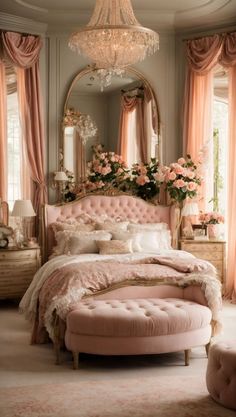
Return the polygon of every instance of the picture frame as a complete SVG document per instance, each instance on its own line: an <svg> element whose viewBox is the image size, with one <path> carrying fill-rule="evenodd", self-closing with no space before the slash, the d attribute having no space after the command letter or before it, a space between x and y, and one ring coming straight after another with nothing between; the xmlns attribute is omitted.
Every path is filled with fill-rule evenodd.
<svg viewBox="0 0 236 417"><path fill-rule="evenodd" d="M194 224L192 225L193 235L193 239L198 240L204 240L208 239L207 229L207 225L203 224Z"/></svg>

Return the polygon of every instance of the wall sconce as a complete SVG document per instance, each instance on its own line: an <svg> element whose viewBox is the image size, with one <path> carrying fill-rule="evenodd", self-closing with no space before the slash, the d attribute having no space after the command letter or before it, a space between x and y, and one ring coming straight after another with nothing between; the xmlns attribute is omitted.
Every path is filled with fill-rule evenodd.
<svg viewBox="0 0 236 417"><path fill-rule="evenodd" d="M65 188L65 184L68 180L68 178L65 172L63 171L59 171L54 173L54 180L58 185L57 189L58 188L59 195L58 202L62 202L63 200Z"/></svg>
<svg viewBox="0 0 236 417"><path fill-rule="evenodd" d="M191 216L195 216L199 214L199 210L197 202L195 202L187 201L183 207L182 211L181 212L181 218L186 217L186 224L183 228L183 231L184 237L189 238L193 238L193 231L192 227Z"/></svg>
<svg viewBox="0 0 236 417"><path fill-rule="evenodd" d="M15 217L19 217L20 221L15 231L15 238L17 246L25 246L28 238L30 237L29 234L29 230L30 226L28 218L36 216L36 214L34 210L32 205L31 200L16 200L13 207L12 213L11 215Z"/></svg>

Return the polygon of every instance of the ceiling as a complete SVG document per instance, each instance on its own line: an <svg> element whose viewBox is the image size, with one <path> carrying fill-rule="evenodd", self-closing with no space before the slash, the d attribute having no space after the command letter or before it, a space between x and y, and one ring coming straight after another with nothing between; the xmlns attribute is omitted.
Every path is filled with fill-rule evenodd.
<svg viewBox="0 0 236 417"><path fill-rule="evenodd" d="M219 27L226 25L236 25L236 0L131 0L136 17L142 25L147 25L154 28L182 31L192 29L199 29ZM75 28L78 26L86 24L91 16L95 0L1 0L0 11L9 14L27 18L48 24L49 29L56 28L63 30Z"/></svg>

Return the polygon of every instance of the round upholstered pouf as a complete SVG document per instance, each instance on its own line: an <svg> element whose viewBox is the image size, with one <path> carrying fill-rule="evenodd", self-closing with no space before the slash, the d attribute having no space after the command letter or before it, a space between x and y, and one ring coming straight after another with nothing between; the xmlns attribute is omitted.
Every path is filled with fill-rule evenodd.
<svg viewBox="0 0 236 417"><path fill-rule="evenodd" d="M207 370L206 378L207 386L209 392L213 399L222 405L229 408L236 410L236 340L233 341L221 342L212 345L209 352L209 356Z"/></svg>

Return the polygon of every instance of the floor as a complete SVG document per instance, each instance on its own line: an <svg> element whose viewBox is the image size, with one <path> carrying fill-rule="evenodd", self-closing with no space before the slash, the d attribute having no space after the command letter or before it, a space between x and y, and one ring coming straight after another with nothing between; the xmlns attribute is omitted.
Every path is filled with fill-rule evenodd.
<svg viewBox="0 0 236 417"><path fill-rule="evenodd" d="M18 304L13 302L1 302L0 309L0 330L1 338L0 361L0 387L25 386L32 384L42 384L74 382L81 380L87 381L92 380L106 379L143 378L155 375L162 376L179 376L180 379L186 376L199 376L200 373L204 378L207 364L207 360L204 347L192 349L189 368L184 366L184 356L183 352L167 354L130 357L106 357L91 355L81 355L80 360L80 368L76 371L72 370L72 358L70 352L63 352L62 365L55 365L55 359L52 345L30 345L30 326L18 311ZM223 332L218 338L218 340L236 339L236 306L224 301L222 313Z"/></svg>

